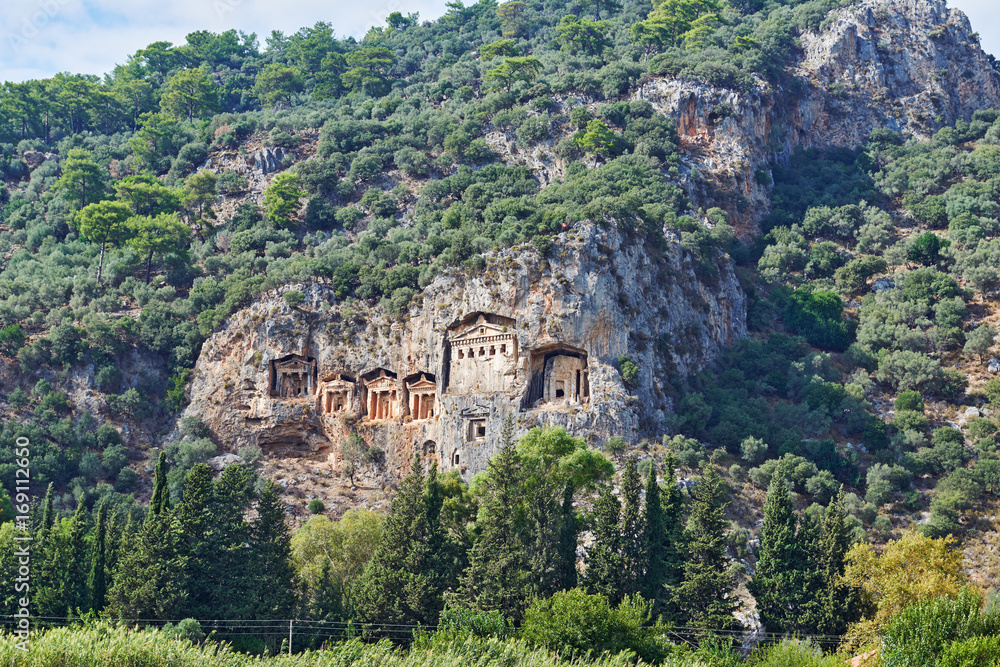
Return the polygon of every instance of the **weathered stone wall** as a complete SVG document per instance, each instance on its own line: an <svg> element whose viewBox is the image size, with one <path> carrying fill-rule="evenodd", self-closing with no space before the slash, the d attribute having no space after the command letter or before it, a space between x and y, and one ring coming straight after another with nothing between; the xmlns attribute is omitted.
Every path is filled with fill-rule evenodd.
<svg viewBox="0 0 1000 667"><path fill-rule="evenodd" d="M505 416L513 416L518 434L535 425L560 424L573 433L592 439L661 433L669 403L664 384L672 373L696 370L734 340L745 335L745 301L727 257L720 258L718 276L703 282L676 241L660 252L617 231L584 223L559 236L548 260L526 246L490 254L485 272L469 276L460 271L438 277L423 293L404 321L393 321L377 307L337 304L331 290L321 282L286 287L304 292L305 303L290 308L278 292L267 293L237 314L203 346L191 387L191 403L184 414L200 416L228 450L250 444L281 451L326 452L336 462L341 443L353 430L386 453L389 472L402 475L412 452L432 446L444 470L456 467L466 475L482 470L497 446ZM313 397L273 397L268 390L272 361L293 355L315 360L319 379ZM366 385L382 372L391 373L398 403L395 419L371 420L365 409ZM428 419L413 419L408 386L421 376L435 383L435 415ZM322 399L324 382L340 382L354 378L349 410L327 413ZM620 355L628 355L641 369L635 388L625 388L616 365ZM540 359L544 391L541 400L526 401ZM577 370L587 397L574 398ZM566 395L557 398L555 382L560 381Z"/></svg>

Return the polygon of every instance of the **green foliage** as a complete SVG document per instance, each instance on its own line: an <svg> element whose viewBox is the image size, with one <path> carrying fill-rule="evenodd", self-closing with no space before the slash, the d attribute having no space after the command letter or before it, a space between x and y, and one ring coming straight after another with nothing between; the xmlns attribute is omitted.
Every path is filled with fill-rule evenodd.
<svg viewBox="0 0 1000 667"><path fill-rule="evenodd" d="M924 405L923 400L919 392L914 390L904 390L898 394L894 404L896 411L914 411L923 414L924 410Z"/></svg>
<svg viewBox="0 0 1000 667"><path fill-rule="evenodd" d="M789 295L784 319L787 327L794 333L802 335L812 344L818 347L840 351L846 350L851 341L851 335L843 318L843 306L839 297L834 293L825 291L816 291L806 288L800 288Z"/></svg>
<svg viewBox="0 0 1000 667"><path fill-rule="evenodd" d="M976 637L995 635L1000 629L1000 618L982 613L982 600L975 591L965 588L956 599L942 596L916 603L906 608L886 625L883 648L883 661L888 667L903 666L925 666L940 665L939 658L951 642L961 642Z"/></svg>
<svg viewBox="0 0 1000 667"><path fill-rule="evenodd" d="M301 180L296 174L286 172L276 176L264 191L264 200L265 216L268 222L273 226L280 229L287 229L295 226L294 218L300 209L299 200L306 195L299 187Z"/></svg>
<svg viewBox="0 0 1000 667"><path fill-rule="evenodd" d="M308 511L312 514L320 514L324 513L326 509L325 505L322 500L317 498L310 501L307 506Z"/></svg>
<svg viewBox="0 0 1000 667"><path fill-rule="evenodd" d="M596 656L603 654L613 655L626 650L632 651L642 659L652 661L662 657L664 650L657 637L665 629L658 624L650 624L650 604L637 596L625 600L614 609L602 595L589 595L580 588L557 593L548 599L535 600L527 610L519 635L530 643L566 656L590 653Z"/></svg>

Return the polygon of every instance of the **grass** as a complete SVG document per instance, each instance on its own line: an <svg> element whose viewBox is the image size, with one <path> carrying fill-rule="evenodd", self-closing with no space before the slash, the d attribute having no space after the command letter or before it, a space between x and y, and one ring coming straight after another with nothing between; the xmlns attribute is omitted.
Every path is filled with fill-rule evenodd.
<svg viewBox="0 0 1000 667"><path fill-rule="evenodd" d="M22 667L367 667L570 667L580 666L607 667L642 667L646 665L627 652L614 656L585 657L567 660L548 650L536 648L517 640L481 639L468 637L422 642L421 647L406 652L386 640L372 645L355 640L339 643L326 650L268 658L249 656L235 652L227 644L208 642L200 646L185 640L168 638L157 630L133 630L102 623L84 627L50 629L32 637L28 653L16 649L17 638L8 634L0 635L0 664ZM706 663L687 658L662 663L668 667L709 667Z"/></svg>

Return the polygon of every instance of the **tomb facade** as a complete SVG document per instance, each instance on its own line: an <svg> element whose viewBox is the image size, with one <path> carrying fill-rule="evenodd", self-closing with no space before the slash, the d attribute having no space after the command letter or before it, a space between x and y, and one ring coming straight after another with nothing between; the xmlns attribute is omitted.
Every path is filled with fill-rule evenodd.
<svg viewBox="0 0 1000 667"><path fill-rule="evenodd" d="M334 414L352 412L356 410L355 400L356 394L356 384L353 378L347 375L338 373L325 378L319 383L318 398L318 411L323 414Z"/></svg>
<svg viewBox="0 0 1000 667"><path fill-rule="evenodd" d="M426 373L421 373L406 380L405 385L407 392L407 402L410 418L416 421L433 419L437 413L437 388L434 376Z"/></svg>
<svg viewBox="0 0 1000 667"><path fill-rule="evenodd" d="M586 350L560 344L541 348L531 354L531 378L528 390L522 403L522 408L528 409L544 405L581 405L589 402L589 374Z"/></svg>
<svg viewBox="0 0 1000 667"><path fill-rule="evenodd" d="M506 391L510 389L515 376L518 357L517 338L514 332L514 320L500 316L477 312L451 328L447 336L446 391L450 393L485 393Z"/></svg>
<svg viewBox="0 0 1000 667"><path fill-rule="evenodd" d="M296 354L290 354L270 362L269 393L271 397L286 398L305 398L313 396L316 384L317 365L314 358Z"/></svg>
<svg viewBox="0 0 1000 667"><path fill-rule="evenodd" d="M364 383L364 397L365 419L372 421L397 419L400 415L400 405L398 384L395 374L379 368L376 376L374 373L367 374Z"/></svg>

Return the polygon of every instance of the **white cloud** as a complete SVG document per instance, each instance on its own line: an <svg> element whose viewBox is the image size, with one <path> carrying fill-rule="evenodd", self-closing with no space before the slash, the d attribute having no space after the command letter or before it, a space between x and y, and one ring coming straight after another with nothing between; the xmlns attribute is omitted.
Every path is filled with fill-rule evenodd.
<svg viewBox="0 0 1000 667"><path fill-rule="evenodd" d="M257 34L262 45L273 29L289 34L320 21L330 22L337 36L361 38L371 25L383 25L385 17L396 10L405 13L419 12L422 19L434 19L444 13L446 0L377 0L371 3L341 0L329 3L304 0L5 0L0 18L0 80L20 81L32 78L47 78L60 71L104 75L136 51L155 41L184 42L185 35L196 30L219 32L231 29Z"/></svg>

